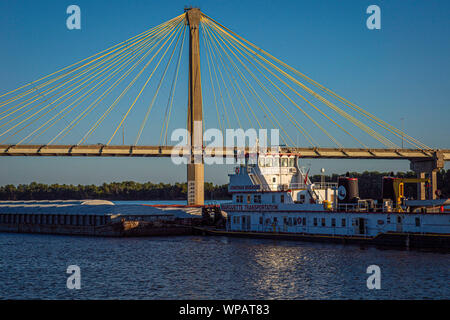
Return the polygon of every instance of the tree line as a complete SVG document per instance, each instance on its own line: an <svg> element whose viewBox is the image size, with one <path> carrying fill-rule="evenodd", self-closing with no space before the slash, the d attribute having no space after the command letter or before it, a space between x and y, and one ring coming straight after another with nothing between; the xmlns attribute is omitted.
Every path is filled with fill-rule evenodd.
<svg viewBox="0 0 450 320"><path fill-rule="evenodd" d="M0 187L0 200L51 200L84 199L127 200L185 200L187 197L187 183L180 183L168 184L160 183L156 184L151 182L141 183L130 181L105 183L101 185L90 185L44 184L33 182L29 184L20 184L16 186L11 184ZM358 178L360 199L380 199L382 190L382 177L391 175L387 172L379 172L375 171L371 172L366 171L362 173L350 172L349 176ZM207 182L205 185L205 198L209 200L213 199L216 200L231 199L228 193L228 185L217 185ZM450 198L450 170L442 170L437 173L437 182L438 188L442 193L442 197L446 198ZM408 197L417 198L417 189L416 184L405 184L405 195ZM412 172L399 172L393 176L408 178L417 176ZM323 176L325 181L336 182L339 175L337 174ZM314 182L318 182L322 180L322 175L314 175L309 178Z"/></svg>
<svg viewBox="0 0 450 320"><path fill-rule="evenodd" d="M187 197L187 183L166 184L162 183L155 184L150 182L142 183L131 181L104 183L101 185L83 185L53 184L49 185L40 183L33 182L29 184L7 185L0 187L0 200L48 200L91 199L118 200L185 200ZM205 185L205 195L206 199L229 199L227 185L216 185L207 182Z"/></svg>

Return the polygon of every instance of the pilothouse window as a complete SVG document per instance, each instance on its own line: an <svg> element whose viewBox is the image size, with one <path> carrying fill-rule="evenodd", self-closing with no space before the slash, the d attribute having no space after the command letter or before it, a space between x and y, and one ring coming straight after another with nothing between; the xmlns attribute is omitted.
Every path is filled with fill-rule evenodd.
<svg viewBox="0 0 450 320"><path fill-rule="evenodd" d="M280 159L277 157L276 156L273 160L273 167L279 167L279 163Z"/></svg>
<svg viewBox="0 0 450 320"><path fill-rule="evenodd" d="M259 159L259 165L260 167L264 167L265 165L265 158L261 157Z"/></svg>
<svg viewBox="0 0 450 320"><path fill-rule="evenodd" d="M287 167L288 165L288 159L286 158L282 158L281 161L281 166L283 167Z"/></svg>
<svg viewBox="0 0 450 320"><path fill-rule="evenodd" d="M289 167L294 167L295 165L295 159L293 158L289 158L288 165L289 163Z"/></svg>
<svg viewBox="0 0 450 320"><path fill-rule="evenodd" d="M272 167L272 160L274 160L270 157L269 157L267 158L266 158L265 162L265 166L268 167Z"/></svg>

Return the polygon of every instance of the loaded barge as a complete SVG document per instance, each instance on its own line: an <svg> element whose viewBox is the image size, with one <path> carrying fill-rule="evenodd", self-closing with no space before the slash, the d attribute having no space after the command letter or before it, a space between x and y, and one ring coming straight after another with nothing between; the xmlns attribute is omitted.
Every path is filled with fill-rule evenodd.
<svg viewBox="0 0 450 320"><path fill-rule="evenodd" d="M244 164L235 168L235 172L230 175L229 191L232 195L232 202L220 205L227 216L226 230L204 228L206 233L216 235L336 242L341 243L357 243L409 247L423 247L450 250L450 212L444 208L450 204L450 199L429 199L421 200L407 199L404 195L404 183L426 183L430 181L424 178L412 179L401 179L390 176L382 178L382 196L378 199L360 199L358 188L358 179L347 176L339 177L337 182L312 183L305 169L299 166L299 157L294 154L257 154L257 160L250 163L248 156Z"/></svg>
<svg viewBox="0 0 450 320"><path fill-rule="evenodd" d="M145 236L164 236L193 234L195 226L205 225L205 219L216 213L217 218L218 207L214 206L151 205L144 205L134 204L116 205L110 201L96 200L66 200L64 201L0 201L0 232L35 233L73 235L103 236L110 237Z"/></svg>

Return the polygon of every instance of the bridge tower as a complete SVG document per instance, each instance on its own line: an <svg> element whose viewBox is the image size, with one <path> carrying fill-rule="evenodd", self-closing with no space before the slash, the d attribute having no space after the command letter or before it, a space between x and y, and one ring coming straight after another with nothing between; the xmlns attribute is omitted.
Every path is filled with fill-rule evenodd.
<svg viewBox="0 0 450 320"><path fill-rule="evenodd" d="M187 167L188 201L189 205L204 205L204 165L202 152L203 142L202 104L200 61L199 28L201 16L201 12L199 8L185 9L187 18L187 22L190 31L189 44L189 64L188 109L187 129L190 136L189 138L191 151L191 155Z"/></svg>

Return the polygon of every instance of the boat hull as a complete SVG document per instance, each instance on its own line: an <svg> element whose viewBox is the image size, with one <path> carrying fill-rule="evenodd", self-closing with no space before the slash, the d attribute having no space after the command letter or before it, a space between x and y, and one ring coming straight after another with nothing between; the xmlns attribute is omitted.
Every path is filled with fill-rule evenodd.
<svg viewBox="0 0 450 320"><path fill-rule="evenodd" d="M325 235L303 234L276 232L277 233L265 232L239 231L213 230L211 229L201 229L202 233L217 236L226 236L246 238L256 238L282 240L306 241L311 242L326 242L344 244L358 244L382 246L392 247L413 248L424 248L438 250L450 251L450 235L446 234L426 234L404 233L388 233L380 234L374 237L347 236Z"/></svg>

